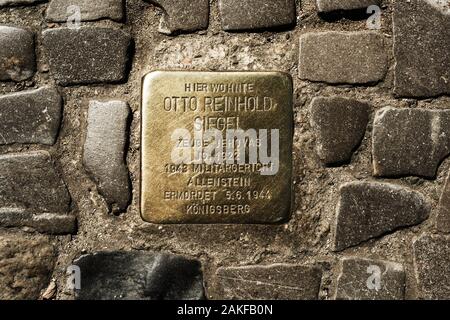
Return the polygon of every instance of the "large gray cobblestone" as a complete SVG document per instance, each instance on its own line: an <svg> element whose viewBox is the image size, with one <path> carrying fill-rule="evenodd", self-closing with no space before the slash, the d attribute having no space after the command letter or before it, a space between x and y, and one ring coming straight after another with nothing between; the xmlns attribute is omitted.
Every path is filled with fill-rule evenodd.
<svg viewBox="0 0 450 320"><path fill-rule="evenodd" d="M263 29L289 26L294 24L296 20L296 15L295 0L274 0L270 1L260 0L249 0L245 1L237 0L219 0L219 5L223 30L231 31Z"/></svg>
<svg viewBox="0 0 450 320"><path fill-rule="evenodd" d="M191 32L205 29L208 27L209 19L209 0L145 0L162 8L164 12L160 22L159 31L166 34L171 34L179 32Z"/></svg>
<svg viewBox="0 0 450 320"><path fill-rule="evenodd" d="M432 110L412 108L397 108L387 107L378 111L375 116L372 143L373 165L374 175L392 177L413 175L431 178L435 177L438 165L450 152L450 110Z"/></svg>
<svg viewBox="0 0 450 320"><path fill-rule="evenodd" d="M353 152L358 146L364 136L369 119L371 107L368 103L342 97L315 97L311 103L311 121L313 129L316 133L317 137L317 145L318 155L325 164L337 164L349 161Z"/></svg>
<svg viewBox="0 0 450 320"><path fill-rule="evenodd" d="M349 257L341 260L341 270L337 280L337 289L335 298L339 300L400 300L404 299L405 291L405 271L401 264L388 261L360 258Z"/></svg>
<svg viewBox="0 0 450 320"><path fill-rule="evenodd" d="M128 126L130 118L130 110L126 102L118 101L109 101L105 102L95 101L91 101L89 105L88 117L87 136L84 146L83 163L85 167L91 174L98 185L99 192L103 195L110 209L113 213L123 212L127 208L130 198L130 185L127 167L125 161L126 156L125 149L127 142Z"/></svg>
<svg viewBox="0 0 450 320"><path fill-rule="evenodd" d="M84 27L77 29L66 28L50 29L43 32L43 44L49 59L50 72L60 85L65 85L84 84L108 82L120 82L125 80L127 76L128 52L131 42L131 38L125 31L110 28L90 27Z"/></svg>
<svg viewBox="0 0 450 320"><path fill-rule="evenodd" d="M259 266L227 267L218 269L216 275L217 287L213 289L213 298L220 299L244 300L251 299L287 299L314 300L318 298L318 294L321 282L322 272L318 267L298 265L282 264Z"/></svg>
<svg viewBox="0 0 450 320"><path fill-rule="evenodd" d="M0 0L0 7L5 6L10 6L25 5L29 5L36 4L48 1L49 0Z"/></svg>
<svg viewBox="0 0 450 320"><path fill-rule="evenodd" d="M338 10L346 10L363 9L367 8L372 5L380 5L382 0L316 0L317 7L319 12L330 12Z"/></svg>
<svg viewBox="0 0 450 320"><path fill-rule="evenodd" d="M414 242L413 246L414 254L414 260L416 275L421 290L420 297L427 299L450 299L450 275L449 271L450 259L450 237L430 235L424 234Z"/></svg>
<svg viewBox="0 0 450 320"><path fill-rule="evenodd" d="M7 227L30 227L40 232L53 233L70 233L75 231L76 225L75 217L69 213L71 199L68 190L56 169L49 153L45 151L0 155L0 226Z"/></svg>
<svg viewBox="0 0 450 320"><path fill-rule="evenodd" d="M99 252L94 254L85 255L75 260L74 264L80 267L82 283L81 288L76 294L77 299L82 300L117 300L126 299L159 300L200 300L204 298L203 277L199 261L169 254L132 252Z"/></svg>
<svg viewBox="0 0 450 320"><path fill-rule="evenodd" d="M365 84L377 82L381 80L385 77L388 67L388 60L385 45L385 40L382 34L373 31L355 32L347 32L328 31L324 32L317 32L305 33L300 37L299 68L299 75L301 79L319 82L324 82L334 84Z"/></svg>
<svg viewBox="0 0 450 320"><path fill-rule="evenodd" d="M427 97L445 94L450 94L450 13L448 1L424 0L410 0L408 1L394 1L394 28L395 74L395 92L398 96L415 97Z"/></svg>
<svg viewBox="0 0 450 320"><path fill-rule="evenodd" d="M56 141L62 117L62 99L58 92L55 88L47 87L43 88L0 96L0 144L24 143L53 145Z"/></svg>
<svg viewBox="0 0 450 320"><path fill-rule="evenodd" d="M35 49L34 34L30 31L21 28L10 26L0 26L0 81L8 81L6 80L21 81L26 80L30 78L34 75L36 67L35 56Z"/></svg>
<svg viewBox="0 0 450 320"><path fill-rule="evenodd" d="M47 8L46 15L46 20L54 22L66 22L73 13L68 9L72 6L77 6L80 10L80 21L93 21L105 18L117 21L122 21L124 17L124 0L98 0L94 1L90 0L51 0Z"/></svg>
<svg viewBox="0 0 450 320"><path fill-rule="evenodd" d="M400 186L387 183L373 182L351 182L341 186L339 202L337 206L337 213L334 237L334 249L337 251L356 245L368 240L394 231L400 228L416 225L428 218L431 208L429 201L421 194L415 191L409 190Z"/></svg>

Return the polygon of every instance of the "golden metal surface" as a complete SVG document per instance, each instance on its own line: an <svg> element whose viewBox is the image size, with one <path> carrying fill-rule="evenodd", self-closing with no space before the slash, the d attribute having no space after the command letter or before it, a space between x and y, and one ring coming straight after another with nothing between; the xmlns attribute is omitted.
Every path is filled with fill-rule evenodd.
<svg viewBox="0 0 450 320"><path fill-rule="evenodd" d="M143 79L142 104L141 199L141 216L146 221L155 223L276 223L289 219L291 204L293 117L293 97L291 76L276 72L205 72L157 71L149 74ZM216 163L206 162L206 146L220 146L204 136L195 136L199 132L204 133L209 129L215 129L214 133L223 133L224 140L216 139L221 142L225 153L227 141L238 141L227 137L228 132L239 128L247 132L254 128L258 135L257 144L252 144L247 139L245 164L237 160L239 146L237 142L224 159L218 157ZM279 166L275 166L275 158L268 162L258 153L257 161L249 159L250 145L256 146L259 153L263 146L261 129L266 129L268 145L266 149L268 156L274 156L276 131L279 130ZM262 164L274 170L264 174L260 171ZM222 153L210 153L215 156ZM191 140L186 139L191 133Z"/></svg>

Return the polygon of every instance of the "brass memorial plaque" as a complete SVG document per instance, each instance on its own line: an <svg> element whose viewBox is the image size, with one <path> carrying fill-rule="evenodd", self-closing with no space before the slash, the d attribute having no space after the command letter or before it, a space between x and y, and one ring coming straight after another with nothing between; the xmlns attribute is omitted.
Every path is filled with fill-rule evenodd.
<svg viewBox="0 0 450 320"><path fill-rule="evenodd" d="M157 71L149 74L143 79L142 106L142 140L141 215L144 220L154 223L274 223L286 221L289 217L291 205L293 116L293 103L292 80L288 74L273 72L173 72Z"/></svg>

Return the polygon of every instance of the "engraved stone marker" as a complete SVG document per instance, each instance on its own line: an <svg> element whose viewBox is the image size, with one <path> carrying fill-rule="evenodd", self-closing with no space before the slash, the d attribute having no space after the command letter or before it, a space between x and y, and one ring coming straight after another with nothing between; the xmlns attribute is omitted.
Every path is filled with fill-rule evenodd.
<svg viewBox="0 0 450 320"><path fill-rule="evenodd" d="M276 72L158 72L149 73L143 80L142 124L142 146L141 215L144 220L154 223L276 223L288 220L291 204L293 114L292 81L289 75Z"/></svg>

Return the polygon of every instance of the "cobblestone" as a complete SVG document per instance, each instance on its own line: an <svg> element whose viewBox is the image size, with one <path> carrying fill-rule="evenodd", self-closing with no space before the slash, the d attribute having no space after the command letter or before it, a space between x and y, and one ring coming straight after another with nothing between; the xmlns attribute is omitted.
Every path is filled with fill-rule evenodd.
<svg viewBox="0 0 450 320"><path fill-rule="evenodd" d="M341 186L340 191L340 197L338 205L334 238L334 250L339 251L394 231L400 228L416 225L428 218L431 208L430 203L426 200L422 194L393 184L376 182L351 182Z"/></svg>
<svg viewBox="0 0 450 320"><path fill-rule="evenodd" d="M80 10L80 21L93 21L106 18L117 21L122 21L124 17L124 0L99 0L95 1L89 0L51 0L46 11L46 20L54 22L66 22L73 12L67 9L71 6L77 6Z"/></svg>
<svg viewBox="0 0 450 320"><path fill-rule="evenodd" d="M34 75L36 67L35 58L35 50L34 35L31 31L25 30L21 28L9 26L0 26L0 81L8 81L6 80L21 81L26 80L30 78Z"/></svg>
<svg viewBox="0 0 450 320"><path fill-rule="evenodd" d="M131 42L131 37L123 31L110 28L90 27L83 27L78 29L62 28L54 29L50 29L43 32L43 44L46 52L49 58L50 71L59 84L64 86L78 84L120 82L125 80L127 76L128 52Z"/></svg>
<svg viewBox="0 0 450 320"><path fill-rule="evenodd" d="M336 299L341 300L400 300L404 299L405 289L405 274L403 266L401 264L388 261L368 259L362 258L351 257L345 258L341 261L341 271L338 277L337 284Z"/></svg>
<svg viewBox="0 0 450 320"><path fill-rule="evenodd" d="M346 162L350 160L353 152L358 146L364 136L369 119L371 108L369 104L355 100L341 97L315 97L311 104L311 121L313 129L316 133L317 137L317 145L318 155L325 164L334 164Z"/></svg>
<svg viewBox="0 0 450 320"><path fill-rule="evenodd" d="M425 234L415 241L413 245L414 251L414 260L417 280L421 289L420 297L427 299L450 299L450 275L449 271L450 259L450 237L427 235Z"/></svg>
<svg viewBox="0 0 450 320"><path fill-rule="evenodd" d="M0 0L0 7L7 6L25 5L41 3L41 2L45 2L48 0Z"/></svg>
<svg viewBox="0 0 450 320"><path fill-rule="evenodd" d="M249 0L245 1L237 0L219 0L219 6L221 14L222 26L224 30L229 31L249 30L273 28L290 26L295 24L296 16L295 0L274 0L270 1L260 0Z"/></svg>
<svg viewBox="0 0 450 320"><path fill-rule="evenodd" d="M0 96L0 117L2 120L0 123L0 144L24 143L37 144L53 145L56 141L62 117L62 101L61 97L55 88L48 87L44 87L36 90L26 91Z"/></svg>
<svg viewBox="0 0 450 320"><path fill-rule="evenodd" d="M409 1L394 1L394 28L395 74L395 92L397 96L416 97L427 97L445 94L450 94L450 43L450 12L447 1L447 9L444 9L446 1L424 0L413 0Z"/></svg>
<svg viewBox="0 0 450 320"><path fill-rule="evenodd" d="M118 101L109 101L105 102L95 101L91 101L89 105L87 135L84 147L83 163L88 172L90 172L94 179L98 184L99 191L105 199L110 210L114 213L123 212L127 208L130 198L130 186L128 172L125 162L125 147L127 143L128 125L130 114L130 110L126 102Z"/></svg>
<svg viewBox="0 0 450 320"><path fill-rule="evenodd" d="M324 82L334 84L366 84L378 82L386 76L388 61L385 46L385 42L384 37L380 34L372 31L358 32L342 32L328 31L326 32L315 32L303 34L300 38L300 46L299 75L301 79L319 82Z"/></svg>
<svg viewBox="0 0 450 320"><path fill-rule="evenodd" d="M171 34L179 32L193 32L199 30L207 29L209 22L209 0L145 0L163 8L164 14L160 22L159 32L167 34Z"/></svg>
<svg viewBox="0 0 450 320"><path fill-rule="evenodd" d="M0 155L0 226L7 227L31 227L41 232L54 233L72 233L76 227L74 215L69 214L71 198L65 185L55 168L49 153L45 151Z"/></svg>
<svg viewBox="0 0 450 320"><path fill-rule="evenodd" d="M373 156L373 168L375 176L385 176L389 177L415 175L431 178L435 177L438 165L450 152L450 141L448 138L450 135L450 110L400 109L390 107L386 107L378 111L375 116L373 134L372 150Z"/></svg>
<svg viewBox="0 0 450 320"><path fill-rule="evenodd" d="M363 9L367 8L372 5L380 5L382 0L338 0L340 1L332 0L316 0L317 6L319 12L330 12L340 10L344 10Z"/></svg>
<svg viewBox="0 0 450 320"><path fill-rule="evenodd" d="M450 233L450 174L449 174L446 180L445 185L442 192L439 205L439 210L436 223L436 226L439 231L446 233Z"/></svg>
<svg viewBox="0 0 450 320"><path fill-rule="evenodd" d="M277 265L235 267L219 268L215 276L217 280L217 288L214 289L213 298L218 299L246 300L253 299L282 299L313 300L317 299L321 282L322 272L319 268L310 266L282 264L275 264Z"/></svg>
<svg viewBox="0 0 450 320"><path fill-rule="evenodd" d="M159 300L200 300L204 298L204 293L201 266L197 260L192 260L169 254L134 252L101 252L93 254L85 255L75 260L74 264L80 267L83 284L77 294L77 300L109 300L128 299Z"/></svg>

